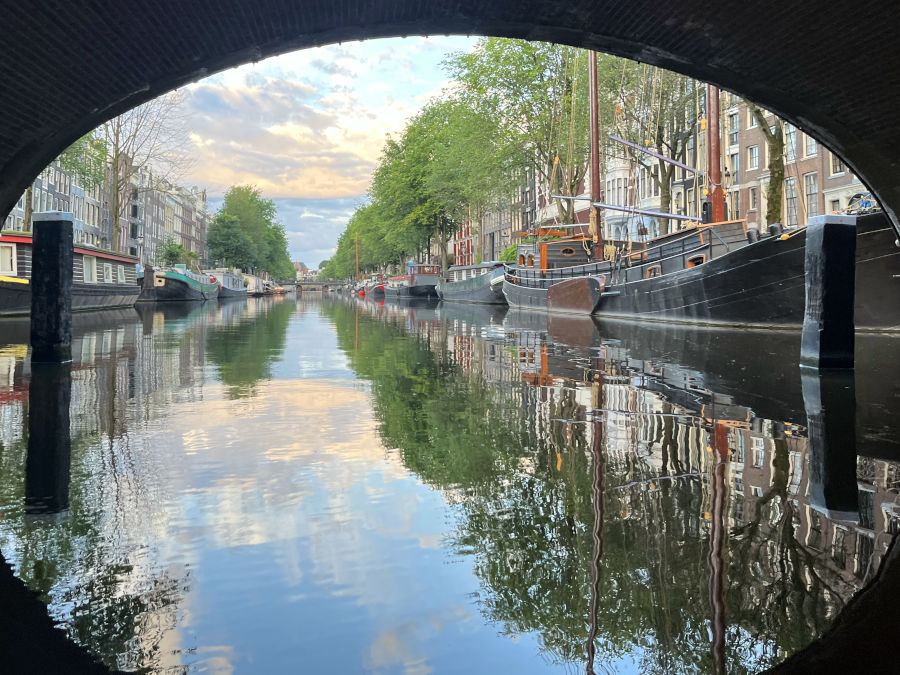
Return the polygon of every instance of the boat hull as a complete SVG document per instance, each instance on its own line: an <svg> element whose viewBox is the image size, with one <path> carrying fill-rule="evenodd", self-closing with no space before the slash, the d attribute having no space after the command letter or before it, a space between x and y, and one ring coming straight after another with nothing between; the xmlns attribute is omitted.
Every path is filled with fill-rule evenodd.
<svg viewBox="0 0 900 675"><path fill-rule="evenodd" d="M798 328L802 326L805 307L805 250L806 234L805 229L785 239L773 237L737 249L703 264L661 276L622 283L610 283L596 313L602 317L625 317L647 321L669 321L699 324L781 328Z"/></svg>
<svg viewBox="0 0 900 675"><path fill-rule="evenodd" d="M476 277L458 281L448 281L443 279L438 282L436 289L439 296L446 301L491 304L506 304L506 299L500 287L492 286L491 282L498 276L502 276L504 268L500 267L496 273L487 273Z"/></svg>
<svg viewBox="0 0 900 675"><path fill-rule="evenodd" d="M550 287L547 291L547 303L549 312L583 314L589 315L595 312L600 304L604 287L604 280L595 276L589 276L565 280Z"/></svg>
<svg viewBox="0 0 900 675"><path fill-rule="evenodd" d="M165 272L156 277L156 285L150 286L146 284L141 290L138 302L202 301L217 298L219 293L219 284L201 284L193 280L189 282L184 278ZM165 280L161 285L159 280Z"/></svg>
<svg viewBox="0 0 900 675"><path fill-rule="evenodd" d="M219 290L218 297L221 299L242 298L246 298L248 295L246 289L240 290L231 289L224 286L221 286Z"/></svg>
<svg viewBox="0 0 900 675"><path fill-rule="evenodd" d="M386 298L436 298L438 297L435 285L417 285L415 286L385 286L384 293Z"/></svg>
<svg viewBox="0 0 900 675"><path fill-rule="evenodd" d="M113 285L73 284L72 293L72 311L87 311L103 309L111 309L133 307L138 297L141 289L135 285ZM7 282L0 279L0 316L12 316L29 314L31 310L31 283Z"/></svg>

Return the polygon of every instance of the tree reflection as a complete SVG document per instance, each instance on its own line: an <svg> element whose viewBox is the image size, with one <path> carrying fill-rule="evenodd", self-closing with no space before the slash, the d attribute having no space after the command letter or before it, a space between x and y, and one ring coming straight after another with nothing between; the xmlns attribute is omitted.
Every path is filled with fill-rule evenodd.
<svg viewBox="0 0 900 675"><path fill-rule="evenodd" d="M713 420L673 402L705 396L695 388L688 397L677 395L645 373L638 379L626 360L592 361L582 381L571 380L572 363L564 365L565 377L554 376L553 357L561 348L527 342L491 353L508 358L496 372L471 358L474 348L465 348L466 332L458 327L411 325L411 331L361 315L357 322L355 306L326 305L355 373L370 381L384 442L400 451L407 467L458 503L458 526L454 536L456 550L469 556L486 592L479 600L481 612L508 634L537 633L546 657L564 663L630 662L644 672L746 672L771 666L820 635L861 582L843 572L830 555L809 545L815 513L805 501L807 439L733 406L735 420ZM602 473L602 558L596 567L595 474L601 457L605 457ZM617 401L600 425L593 418L597 396L589 393L600 378L605 396ZM755 449L743 457L745 444Z"/></svg>
<svg viewBox="0 0 900 675"><path fill-rule="evenodd" d="M288 324L295 308L289 303L282 302L264 305L260 314L240 319L237 323L226 326L211 326L208 331L206 345L206 355L216 366L221 380L226 386L229 398L235 399L252 396L259 381L272 378L271 366L284 352Z"/></svg>

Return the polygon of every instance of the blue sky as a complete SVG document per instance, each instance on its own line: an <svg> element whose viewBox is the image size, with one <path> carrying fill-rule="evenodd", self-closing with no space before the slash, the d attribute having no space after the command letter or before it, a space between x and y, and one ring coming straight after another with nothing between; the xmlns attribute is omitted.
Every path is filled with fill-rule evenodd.
<svg viewBox="0 0 900 675"><path fill-rule="evenodd" d="M195 164L183 183L207 187L211 209L217 209L230 184L253 184L274 201L287 232L291 258L313 267L331 255L338 237L355 207L362 203L386 136L401 132L406 120L450 83L439 64L451 51L469 51L476 38L450 37L413 37L346 43L297 52L219 73L186 88L185 112Z"/></svg>

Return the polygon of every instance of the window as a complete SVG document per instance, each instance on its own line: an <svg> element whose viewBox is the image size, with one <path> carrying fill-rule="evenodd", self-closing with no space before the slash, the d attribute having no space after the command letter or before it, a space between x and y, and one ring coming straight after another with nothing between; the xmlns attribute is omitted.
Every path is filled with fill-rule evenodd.
<svg viewBox="0 0 900 675"><path fill-rule="evenodd" d="M96 258L93 256L83 256L83 279L84 283L96 283Z"/></svg>
<svg viewBox="0 0 900 675"><path fill-rule="evenodd" d="M561 255L566 257L570 257L575 255L576 251L573 247L565 247L560 250Z"/></svg>
<svg viewBox="0 0 900 675"><path fill-rule="evenodd" d="M754 442L753 455L753 466L756 468L762 468L764 463L765 457L765 452L763 448L756 447L756 443ZM755 442L757 439L754 438Z"/></svg>
<svg viewBox="0 0 900 675"><path fill-rule="evenodd" d="M653 196L660 196L659 167L655 165L652 170Z"/></svg>
<svg viewBox="0 0 900 675"><path fill-rule="evenodd" d="M792 125L786 122L785 127L785 149L787 161L795 161L797 157L797 129Z"/></svg>
<svg viewBox="0 0 900 675"><path fill-rule="evenodd" d="M817 140L811 137L807 136L806 139L806 156L813 156L817 154L818 148Z"/></svg>
<svg viewBox="0 0 900 675"><path fill-rule="evenodd" d="M740 218L740 192L736 190L731 193L732 199L732 212L729 217L732 219L736 219Z"/></svg>
<svg viewBox="0 0 900 675"><path fill-rule="evenodd" d="M695 213L694 192L693 188L688 188L685 205L687 215L695 218Z"/></svg>
<svg viewBox="0 0 900 675"><path fill-rule="evenodd" d="M657 277L661 275L661 265L655 265L648 268L646 274L646 278L652 278Z"/></svg>
<svg viewBox="0 0 900 675"><path fill-rule="evenodd" d="M747 127L748 129L757 128L758 124L757 120L751 109L747 110L748 122Z"/></svg>
<svg viewBox="0 0 900 675"><path fill-rule="evenodd" d="M730 145L738 145L739 116L737 113L728 115L729 134L728 135Z"/></svg>
<svg viewBox="0 0 900 675"><path fill-rule="evenodd" d="M831 158L831 175L836 175L843 174L845 170L845 166L843 162L837 156L832 153Z"/></svg>
<svg viewBox="0 0 900 675"><path fill-rule="evenodd" d="M687 259L687 268L698 266L702 264L706 261L706 256L702 254Z"/></svg>
<svg viewBox="0 0 900 675"><path fill-rule="evenodd" d="M748 170L756 169L759 168L759 146L748 146Z"/></svg>
<svg viewBox="0 0 900 675"><path fill-rule="evenodd" d="M835 214L840 213L841 209L841 205L840 199L830 200L830 208L831 212Z"/></svg>
<svg viewBox="0 0 900 675"><path fill-rule="evenodd" d="M732 184L737 185L740 181L740 168L739 153L731 153L730 158L731 172Z"/></svg>
<svg viewBox="0 0 900 675"><path fill-rule="evenodd" d="M788 226L795 226L798 224L797 205L797 195L796 180L793 178L785 178L784 185L784 189L786 208L786 218Z"/></svg>
<svg viewBox="0 0 900 675"><path fill-rule="evenodd" d="M817 173L809 173L804 175L804 188L807 217L810 218L818 215L818 196Z"/></svg>
<svg viewBox="0 0 900 675"><path fill-rule="evenodd" d="M117 283L123 286L126 282L125 270L124 265L117 265Z"/></svg>
<svg viewBox="0 0 900 675"><path fill-rule="evenodd" d="M622 200L622 195L623 181L620 177L616 182L617 183L616 194L616 205L624 205L624 202Z"/></svg>
<svg viewBox="0 0 900 675"><path fill-rule="evenodd" d="M104 283L113 283L112 264L108 263L103 263L103 279Z"/></svg>
<svg viewBox="0 0 900 675"><path fill-rule="evenodd" d="M750 200L749 209L751 211L755 211L758 207L758 191L756 187L750 187L748 193L749 191L749 202Z"/></svg>
<svg viewBox="0 0 900 675"><path fill-rule="evenodd" d="M17 271L16 256L16 248L14 244L2 244L0 247L0 274L16 275Z"/></svg>

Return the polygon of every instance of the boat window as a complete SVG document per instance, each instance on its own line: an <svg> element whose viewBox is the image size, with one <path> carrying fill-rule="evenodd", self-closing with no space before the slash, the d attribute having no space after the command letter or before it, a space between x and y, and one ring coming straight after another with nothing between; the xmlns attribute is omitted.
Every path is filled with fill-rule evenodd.
<svg viewBox="0 0 900 675"><path fill-rule="evenodd" d="M519 257L519 264L520 266L524 266L525 264L525 258L523 254L520 254Z"/></svg>
<svg viewBox="0 0 900 675"><path fill-rule="evenodd" d="M661 265L653 265L647 269L646 278L652 278L657 277L661 275Z"/></svg>
<svg viewBox="0 0 900 675"><path fill-rule="evenodd" d="M0 246L0 274L7 274L14 275L17 273L16 258L16 248L14 244L4 244Z"/></svg>
<svg viewBox="0 0 900 675"><path fill-rule="evenodd" d="M560 250L560 254L567 257L574 256L576 252L575 248L571 247L565 247Z"/></svg>
<svg viewBox="0 0 900 675"><path fill-rule="evenodd" d="M124 265L117 265L117 284L126 284L125 270Z"/></svg>
<svg viewBox="0 0 900 675"><path fill-rule="evenodd" d="M689 268L703 264L706 260L706 255L702 254L687 259L687 267Z"/></svg>
<svg viewBox="0 0 900 675"><path fill-rule="evenodd" d="M112 264L108 263L104 263L103 268L103 283L112 283L113 281L112 268Z"/></svg>
<svg viewBox="0 0 900 675"><path fill-rule="evenodd" d="M529 254L527 258L527 266L531 267L532 266L534 265L534 256Z"/></svg>
<svg viewBox="0 0 900 675"><path fill-rule="evenodd" d="M83 258L83 283L96 283L97 279L96 258L93 256L84 255Z"/></svg>

